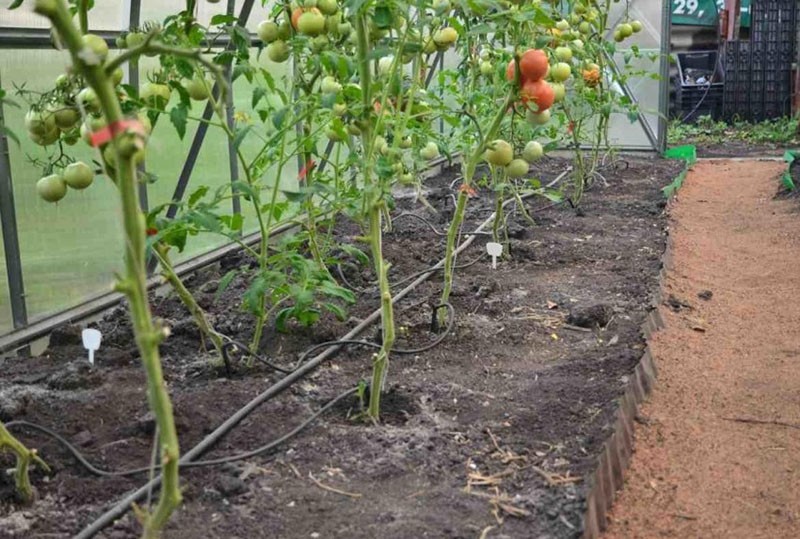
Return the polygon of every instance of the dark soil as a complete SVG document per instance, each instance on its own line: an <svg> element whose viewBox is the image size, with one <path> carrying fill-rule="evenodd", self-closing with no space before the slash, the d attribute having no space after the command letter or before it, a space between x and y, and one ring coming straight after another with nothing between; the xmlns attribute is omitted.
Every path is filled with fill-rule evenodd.
<svg viewBox="0 0 800 539"><path fill-rule="evenodd" d="M732 140L718 143L700 142L693 142L689 140L684 143L689 144L695 144L699 158L744 157L756 157L773 156L778 157L782 156L785 150L794 148L796 146L767 143L755 143Z"/></svg>
<svg viewBox="0 0 800 539"><path fill-rule="evenodd" d="M274 453L238 463L183 471L184 505L171 522L166 537L287 538L329 537L366 538L477 537L490 526L486 537L580 537L585 501L584 479L609 434L617 399L641 355L644 343L640 328L655 292L665 238L664 200L660 190L682 169L680 162L638 158L604 173L608 186L596 185L587 193L580 212L539 199L527 202L537 226L531 226L516 212L509 221L510 253L493 272L488 258L458 271L452 299L456 325L441 345L423 354L393 355L381 426L356 420L360 405L355 397L334 408ZM53 428L73 442L96 466L116 470L148 465L154 427L146 401L144 379L124 310L119 308L98 324L105 337L94 369L87 369L77 327L60 328L42 357L5 360L0 367L0 420L22 419ZM210 365L213 355L203 351L199 336L180 303L168 293L153 297L154 312L174 330L162 348L165 376L172 396L183 451L191 447L280 376L258 363L250 370L237 362L232 376ZM65 537L76 533L127 492L143 484L147 477L99 478L85 471L57 444L34 433L15 431L42 454L54 471L49 477L33 472L40 499L28 509L15 506L10 476L0 476L0 537ZM334 397L369 376L371 350L352 347L252 414L205 456L218 457L258 447L288 431ZM351 264L341 266L348 282L364 290L346 323L327 316L311 329L293 325L288 333L265 332L263 350L274 362L287 365L310 345L340 337L378 306L370 270ZM216 282L230 268L250 262L236 255L196 274L188 283L221 332L247 342L253 323L237 304L246 283L236 281L215 301ZM445 241L417 219L399 218L386 236L385 252L395 282L440 260ZM396 323L404 329L396 347L415 348L431 341L429 305L438 300L442 277L437 274L396 305ZM451 185L455 170L428 181L428 201L441 211L436 215L408 197L398 197L398 209L425 216L441 231L452 213ZM492 213L488 188L471 203L470 228ZM130 513L101 536L112 538L137 537L137 523ZM459 259L460 265L481 258L487 238L481 236ZM567 163L551 159L537 171L545 182L555 177ZM340 222L334 235L342 242L359 233L352 223ZM14 461L1 456L0 464L10 467ZM363 337L378 338L374 327Z"/></svg>

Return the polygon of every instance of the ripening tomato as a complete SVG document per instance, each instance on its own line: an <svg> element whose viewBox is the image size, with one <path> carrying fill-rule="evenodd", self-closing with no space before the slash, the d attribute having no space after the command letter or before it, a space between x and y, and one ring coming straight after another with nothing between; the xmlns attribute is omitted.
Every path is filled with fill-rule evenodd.
<svg viewBox="0 0 800 539"><path fill-rule="evenodd" d="M543 50L535 49L529 49L523 53L520 59L520 69L523 76L526 80L533 81L539 80L546 76L549 70L549 64L547 56Z"/></svg>
<svg viewBox="0 0 800 539"><path fill-rule="evenodd" d="M537 111L543 111L549 109L553 104L555 100L555 93L550 84L542 80L535 81L526 81L521 90L520 94L522 102L526 104L533 103L537 106Z"/></svg>
<svg viewBox="0 0 800 539"><path fill-rule="evenodd" d="M513 159L513 148L507 141L500 139L493 141L489 144L485 154L485 158L490 164L498 166L507 166Z"/></svg>
<svg viewBox="0 0 800 539"><path fill-rule="evenodd" d="M68 164L63 173L63 178L66 184L73 189L80 190L87 188L93 183L94 173L89 165L80 161Z"/></svg>
<svg viewBox="0 0 800 539"><path fill-rule="evenodd" d="M529 169L529 165L527 161L521 158L517 158L512 160L505 168L506 175L510 178L519 178L523 177L528 174Z"/></svg>

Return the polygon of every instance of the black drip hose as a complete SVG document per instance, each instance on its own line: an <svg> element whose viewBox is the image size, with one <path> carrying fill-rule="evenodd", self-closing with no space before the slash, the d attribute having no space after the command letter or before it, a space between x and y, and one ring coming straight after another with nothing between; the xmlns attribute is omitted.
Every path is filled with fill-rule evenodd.
<svg viewBox="0 0 800 539"><path fill-rule="evenodd" d="M360 388L352 388L335 397L314 413L299 425L284 435L258 448L242 453L220 458L182 463L179 468L192 468L212 466L244 460L269 452L297 435L305 429L319 417L345 398L356 393ZM34 423L20 420L6 423L6 427L10 429L19 428L36 431L53 439L63 446L75 459L79 464L92 474L102 477L124 477L137 475L161 469L160 465L144 467L129 470L117 471L111 471L100 469L87 460L82 453L63 437L50 429Z"/></svg>
<svg viewBox="0 0 800 539"><path fill-rule="evenodd" d="M294 437L304 430L318 418L342 400L358 392L360 388L351 388L335 397L314 413L299 425L284 435L258 448L242 453L219 458L181 463L180 468L194 468L211 466L240 461L267 453ZM47 427L23 420L15 420L4 425L11 430L18 429L35 431L54 440L64 447L81 466L94 475L102 477L127 477L162 469L160 465L117 471L104 470L94 465L74 446L65 438ZM380 349L380 344L359 340L334 340L316 344L306 350L301 354L293 367L289 369L279 367L260 355L250 352L247 347L235 341L227 341L222 348L226 369L230 374L231 369L229 351L234 347L239 347L249 355L277 371L286 374L290 374L302 366L310 355L319 349L343 345L357 345ZM431 325L433 332L437 327L437 313L442 308L447 309L448 313L446 329L435 340L421 347L410 349L392 348L391 353L403 355L415 355L432 349L440 344L453 329L455 322L455 310L449 302L433 307Z"/></svg>
<svg viewBox="0 0 800 539"><path fill-rule="evenodd" d="M245 355L253 358L278 372L289 374L295 371L304 364L306 360L312 353L324 348L343 345L348 346L364 346L381 350L382 344L361 340L333 340L315 344L303 352L292 367L280 367L257 353L250 351L246 345L232 340L224 344L222 348L223 361L228 375L232 374L232 362L229 354L232 349L240 349ZM437 331L438 311L443 308L448 310L447 324L444 331L439 334L432 342L421 347L410 349L392 348L390 352L394 354L407 355L415 355L432 349L440 344L453 329L455 322L455 312L453 306L449 303L445 303L434 306L431 316L431 328L433 332Z"/></svg>

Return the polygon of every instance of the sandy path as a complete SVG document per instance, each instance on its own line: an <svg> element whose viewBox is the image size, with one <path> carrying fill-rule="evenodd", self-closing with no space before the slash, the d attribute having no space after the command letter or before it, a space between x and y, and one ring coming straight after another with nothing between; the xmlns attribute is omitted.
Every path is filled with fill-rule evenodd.
<svg viewBox="0 0 800 539"><path fill-rule="evenodd" d="M676 312L662 306L667 328L653 337L652 348L660 374L654 393L643 409L636 436L636 450L623 493L615 504L606 538L800 538L800 210L797 200L773 200L783 162L701 162L690 172L672 212L673 266L669 272L664 297L672 296L691 305ZM797 427L731 421L731 418L787 422ZM706 289L714 293L708 302L697 295Z"/></svg>

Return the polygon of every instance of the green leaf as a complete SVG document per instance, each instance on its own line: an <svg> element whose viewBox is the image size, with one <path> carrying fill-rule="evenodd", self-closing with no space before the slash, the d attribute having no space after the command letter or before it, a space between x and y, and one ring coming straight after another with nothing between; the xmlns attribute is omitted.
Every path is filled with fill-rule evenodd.
<svg viewBox="0 0 800 539"><path fill-rule="evenodd" d="M275 320L276 329L280 332L285 332L286 328L286 323L288 319L293 313L293 308L284 308L277 313Z"/></svg>
<svg viewBox="0 0 800 539"><path fill-rule="evenodd" d="M259 316L263 315L262 301L268 289L268 284L264 278L260 276L254 279L243 295L243 304L246 310L255 316Z"/></svg>
<svg viewBox="0 0 800 539"><path fill-rule="evenodd" d="M340 245L341 250L354 258L361 264L366 265L370 263L369 257L364 252L353 245L350 244Z"/></svg>
<svg viewBox="0 0 800 539"><path fill-rule="evenodd" d="M323 307L334 315L338 320L343 321L346 319L346 310L340 306L335 304L329 303L324 303Z"/></svg>
<svg viewBox="0 0 800 539"><path fill-rule="evenodd" d="M209 189L207 186L201 186L193 192L190 196L188 200L188 206L192 207L201 199L208 193Z"/></svg>
<svg viewBox="0 0 800 539"><path fill-rule="evenodd" d="M323 281L320 286L320 291L328 296L338 298L348 303L355 303L355 296L352 291L337 285L330 281Z"/></svg>
<svg viewBox="0 0 800 539"><path fill-rule="evenodd" d="M21 144L19 139L17 136L11 129L4 125L0 124L0 134L4 133L5 134L10 138L15 141L18 146L22 145Z"/></svg>
<svg viewBox="0 0 800 539"><path fill-rule="evenodd" d="M217 14L212 17L210 23L212 25L223 25L232 24L237 21L236 17L232 15L222 14Z"/></svg>
<svg viewBox="0 0 800 539"><path fill-rule="evenodd" d="M377 28L382 29L386 29L391 27L393 17L390 8L386 5L380 5L375 7L373 19Z"/></svg>
<svg viewBox="0 0 800 539"><path fill-rule="evenodd" d="M215 296L215 301L219 299L224 292L230 285L238 273L238 270L230 270L220 279L217 290Z"/></svg>
<svg viewBox="0 0 800 539"><path fill-rule="evenodd" d="M256 198L256 193L250 185L244 181L235 181L237 182L232 182L231 186L232 190L245 196L248 200Z"/></svg>
<svg viewBox="0 0 800 539"><path fill-rule="evenodd" d="M252 129L253 125L248 125L241 129L237 129L233 141L233 146L234 150L238 150L238 149L248 132Z"/></svg>
<svg viewBox="0 0 800 539"><path fill-rule="evenodd" d="M189 109L182 103L172 108L170 112L170 120L179 136L180 139L183 139L185 135Z"/></svg>
<svg viewBox="0 0 800 539"><path fill-rule="evenodd" d="M256 106L261 99L267 95L267 89L261 86L256 86L253 91L251 105L251 107L255 109Z"/></svg>
<svg viewBox="0 0 800 539"><path fill-rule="evenodd" d="M9 4L8 10L12 10L16 9L22 5L23 0L13 0L13 1L10 6Z"/></svg>

